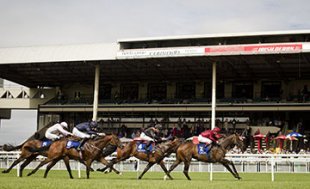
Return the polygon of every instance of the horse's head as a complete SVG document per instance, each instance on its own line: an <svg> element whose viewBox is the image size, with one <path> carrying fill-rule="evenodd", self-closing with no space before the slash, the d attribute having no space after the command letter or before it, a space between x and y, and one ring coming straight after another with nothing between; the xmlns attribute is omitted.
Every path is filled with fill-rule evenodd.
<svg viewBox="0 0 310 189"><path fill-rule="evenodd" d="M243 137L236 133L235 132L232 136L232 138L234 145L236 145L243 153L246 149L246 146L244 144Z"/></svg>
<svg viewBox="0 0 310 189"><path fill-rule="evenodd" d="M112 134L111 137L111 139L109 143L111 144L109 145L117 146L117 147L122 149L123 148L123 144L122 143L118 137L116 135Z"/></svg>

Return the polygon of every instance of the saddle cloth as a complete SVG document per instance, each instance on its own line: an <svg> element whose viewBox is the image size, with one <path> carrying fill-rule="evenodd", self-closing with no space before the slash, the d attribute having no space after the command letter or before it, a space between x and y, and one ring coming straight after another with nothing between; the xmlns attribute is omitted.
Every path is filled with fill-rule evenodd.
<svg viewBox="0 0 310 189"><path fill-rule="evenodd" d="M47 147L51 145L52 143L52 141L50 140L46 140L42 141L41 147Z"/></svg>
<svg viewBox="0 0 310 189"><path fill-rule="evenodd" d="M208 155L210 151L211 146L210 145L206 145L203 143L199 143L198 145L197 143L197 148L198 154L204 154Z"/></svg>
<svg viewBox="0 0 310 189"><path fill-rule="evenodd" d="M148 148L149 149L146 149L146 144L147 146L148 141L146 141L138 137L139 138L134 138L135 142L136 140L136 146L137 144L136 148L138 152L142 152L146 153L147 150L150 151L150 152L154 150L156 148L154 147L155 145L154 141Z"/></svg>
<svg viewBox="0 0 310 189"><path fill-rule="evenodd" d="M72 148L76 148L81 144L79 143L81 142L77 141L68 140L67 144L66 145L67 150L68 149Z"/></svg>

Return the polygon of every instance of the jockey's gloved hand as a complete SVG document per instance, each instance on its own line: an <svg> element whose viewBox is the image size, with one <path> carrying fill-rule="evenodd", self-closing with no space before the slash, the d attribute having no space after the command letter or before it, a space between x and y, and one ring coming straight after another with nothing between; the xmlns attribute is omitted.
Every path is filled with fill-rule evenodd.
<svg viewBox="0 0 310 189"><path fill-rule="evenodd" d="M89 137L92 139L93 139L98 135L93 134Z"/></svg>

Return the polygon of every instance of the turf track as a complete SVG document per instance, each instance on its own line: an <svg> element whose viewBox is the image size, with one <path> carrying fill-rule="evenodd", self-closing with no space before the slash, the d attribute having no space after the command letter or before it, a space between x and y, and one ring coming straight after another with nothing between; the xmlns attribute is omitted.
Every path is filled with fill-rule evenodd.
<svg viewBox="0 0 310 189"><path fill-rule="evenodd" d="M92 171L90 180L85 179L85 172L82 172L82 178L78 179L77 171L73 171L74 179L70 180L66 171L51 170L48 179L41 178L43 177L43 171L40 171L36 174L30 177L24 176L26 177L20 178L16 177L16 170L12 170L11 173L7 174L0 173L0 189L30 189L34 188L47 189L56 189L60 188L69 189L121 189L129 188L142 189L198 189L246 189L262 189L266 188L279 189L310 189L310 174L304 174L298 173L294 174L286 173L277 173L275 176L275 182L271 182L271 175L267 173L248 173L240 174L243 179L239 181L235 179L228 173L214 173L213 176L214 180L210 182L208 173L190 173L193 181L187 181L183 174L180 172L173 172L172 175L176 180L163 180L164 173L158 172L147 172L142 180L137 180L137 172L126 172L120 176L113 173L109 174L105 174ZM25 176L28 171L30 170L25 170Z"/></svg>

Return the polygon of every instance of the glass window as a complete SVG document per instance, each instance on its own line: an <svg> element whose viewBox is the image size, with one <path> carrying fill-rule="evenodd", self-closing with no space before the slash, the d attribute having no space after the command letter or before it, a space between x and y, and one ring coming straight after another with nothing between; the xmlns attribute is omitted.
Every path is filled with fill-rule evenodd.
<svg viewBox="0 0 310 189"><path fill-rule="evenodd" d="M264 98L268 98L266 97L273 98L280 98L281 94L281 82L279 81L263 81L261 87L261 97Z"/></svg>
<svg viewBox="0 0 310 189"><path fill-rule="evenodd" d="M110 99L111 99L111 91L112 87L111 84L103 84L105 85L100 85L99 93L100 97L99 99L101 100Z"/></svg>
<svg viewBox="0 0 310 189"><path fill-rule="evenodd" d="M232 91L232 97L235 98L245 98L252 99L253 97L253 83L251 82L235 82L234 84L233 82Z"/></svg>
<svg viewBox="0 0 310 189"><path fill-rule="evenodd" d="M167 84L163 83L150 83L148 86L148 98L151 100L162 100L167 98Z"/></svg>
<svg viewBox="0 0 310 189"><path fill-rule="evenodd" d="M195 86L195 82L189 82L187 83L177 83L177 93L176 97L182 99L188 99L195 98L195 91L196 87Z"/></svg>
<svg viewBox="0 0 310 189"><path fill-rule="evenodd" d="M121 84L121 93L120 95L122 99L127 100L137 100L139 96L139 87L138 89L139 85L137 84Z"/></svg>

